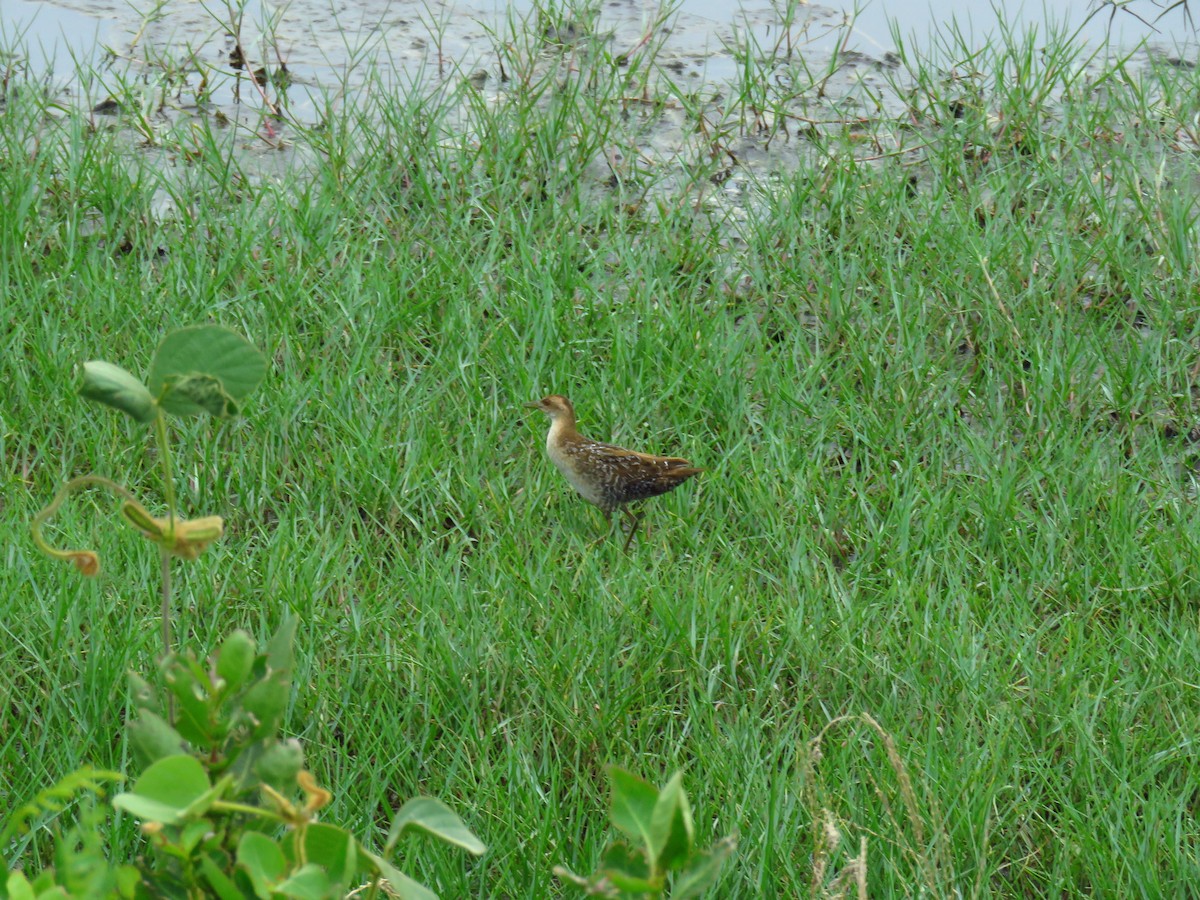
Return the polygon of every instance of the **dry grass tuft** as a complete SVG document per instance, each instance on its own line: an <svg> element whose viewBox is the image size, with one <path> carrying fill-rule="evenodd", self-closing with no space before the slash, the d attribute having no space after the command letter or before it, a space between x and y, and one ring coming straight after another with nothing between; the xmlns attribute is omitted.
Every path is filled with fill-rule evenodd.
<svg viewBox="0 0 1200 900"><path fill-rule="evenodd" d="M882 852L896 868L911 866L913 878L935 897L955 894L948 842L936 802L930 791L918 792L893 738L869 713L834 718L808 745L802 773L806 805L813 813L813 863L810 896L832 899L867 898L867 848L869 837L885 848ZM834 809L851 805L846 801L841 782L820 773L824 744L833 730L848 731L847 746L855 736L862 740L865 765L864 783L869 784L880 808L873 813L862 807L835 814ZM859 831L858 854L846 859L838 851L846 831ZM885 832L871 826L869 821L884 821L888 826ZM882 747L885 761L872 759ZM890 771L890 779L880 776ZM886 848L900 851L892 855Z"/></svg>

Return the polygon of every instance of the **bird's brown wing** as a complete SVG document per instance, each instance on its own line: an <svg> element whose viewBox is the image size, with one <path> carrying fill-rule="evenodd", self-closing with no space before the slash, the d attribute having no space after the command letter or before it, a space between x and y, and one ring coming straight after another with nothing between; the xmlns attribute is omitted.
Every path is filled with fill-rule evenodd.
<svg viewBox="0 0 1200 900"><path fill-rule="evenodd" d="M614 465L634 469L645 466L654 471L667 471L680 468L692 468L690 462L684 458L660 456L640 452L601 442L587 441L595 458L609 461Z"/></svg>
<svg viewBox="0 0 1200 900"><path fill-rule="evenodd" d="M585 454L594 469L601 477L606 489L618 503L627 503L665 493L701 471L682 458L657 456L598 442L588 441Z"/></svg>

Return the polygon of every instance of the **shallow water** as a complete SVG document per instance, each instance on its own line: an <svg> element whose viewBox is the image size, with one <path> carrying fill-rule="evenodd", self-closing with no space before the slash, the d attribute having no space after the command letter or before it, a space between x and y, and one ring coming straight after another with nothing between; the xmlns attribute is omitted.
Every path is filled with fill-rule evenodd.
<svg viewBox="0 0 1200 900"><path fill-rule="evenodd" d="M960 56L964 46L945 31L935 40L930 35L929 0L875 0L852 24L840 8L795 3L789 23L780 19L788 0L745 0L733 6L721 0L685 0L668 19L660 19L660 4L646 0L605 0L598 21L545 23L525 6L488 0L205 0L40 0L0 0L0 47L16 51L0 58L0 77L19 72L50 79L71 102L98 117L138 113L120 124L146 153L162 153L151 131L191 118L240 122L247 137L238 151L258 158L249 167L263 177L277 175L305 150L296 128L321 124L330 110L373 90L403 93L407 84L468 80L493 99L505 90L497 48L506 42L574 44L579 29L592 29L615 58L650 40L655 46L656 76L705 94L704 107L731 136L721 146L732 162L704 191L706 200L735 216L744 203L751 173L785 173L806 164L805 150L791 136L807 128L854 129L860 116L881 114L898 122L906 104L898 92L899 60L890 51L888 12L905 9L900 35L917 35L916 45ZM765 67L741 72L745 58L802 61L818 74L842 48L820 92L797 90L794 100L734 123L723 103L739 75L771 83L797 78L795 69ZM646 163L661 172L681 168L680 161L712 151L698 145L695 122L676 104L667 104L624 139ZM1115 40L1148 40L1134 63L1155 56L1195 60L1195 34L1179 11L1156 31L1119 12ZM954 7L960 14L986 3L962 34L968 47L983 46L1000 31L990 0L959 0ZM1101 16L1085 24L1087 4L1073 3L1056 30L1083 28L1096 47L1109 31ZM1045 17L1022 8L1016 33L1046 34ZM661 181L667 192L690 183L683 174ZM610 179L602 160L592 175L598 185ZM1133 2L1147 19L1157 12L1151 3ZM269 83L286 66L288 85ZM76 62L92 75L76 79ZM274 102L285 114L268 116Z"/></svg>
<svg viewBox="0 0 1200 900"><path fill-rule="evenodd" d="M345 68L366 46L380 52L398 67L413 71L442 51L439 63L451 62L465 68L477 64L491 32L502 31L506 17L529 15L529 2L406 0L247 0L237 3L167 2L153 15L154 3L117 0L5 0L0 5L0 46L10 46L20 36L31 71L63 70L72 58L92 61L106 48L118 56L135 55L139 49L193 53L202 58L228 50L227 31L240 30L247 53L273 35L290 69L314 74ZM1050 13L1036 3L999 3L995 0L956 0L951 13L931 0L872 0L856 13L846 47L871 56L894 50L893 25L908 46L936 46L935 29L960 31L972 45L999 34L998 7L1012 29L1062 30L1094 45L1110 39L1114 49L1127 48L1144 39L1161 49L1190 59L1198 34L1181 9L1165 15L1153 0L1138 0L1118 12L1078 0L1053 6ZM680 57L690 53L707 61L705 66L688 66L690 76L718 80L733 76L734 63L724 49L737 32L756 32L761 42L770 40L786 0L730 3L725 0L681 0L666 49ZM827 52L846 36L839 28L852 17L853 7L834 2L827 5L796 4L796 22L807 29L803 39L816 52ZM606 0L600 26L634 40L659 11L660 4L646 0ZM240 8L240 29L231 24L234 8Z"/></svg>
<svg viewBox="0 0 1200 900"><path fill-rule="evenodd" d="M237 34L250 67L273 71L285 64L293 87L287 94L289 115L310 125L318 119L323 90L356 90L370 73L369 60L379 61L388 81L440 79L485 73L497 77L496 36L540 28L528 5L415 0L286 0L246 0L238 6L215 3L169 2L156 15L137 15L132 4L111 0L4 0L0 7L0 46L20 44L24 54L19 66L38 76L51 69L60 77L69 77L76 60L102 68L101 77L81 103L100 104L126 82L132 65L134 77L190 72L212 72L215 89L211 101L222 107L238 101L229 86ZM780 39L780 18L771 0L740 2L735 15L715 13L713 0L689 0L663 25L658 4L639 0L607 0L594 28L607 36L614 55L637 47L651 29L662 46L656 60L673 78L700 83L730 81L738 74L732 46L747 39L771 47ZM846 16L833 8L805 5L797 8L790 32L806 52L828 55L842 39Z"/></svg>

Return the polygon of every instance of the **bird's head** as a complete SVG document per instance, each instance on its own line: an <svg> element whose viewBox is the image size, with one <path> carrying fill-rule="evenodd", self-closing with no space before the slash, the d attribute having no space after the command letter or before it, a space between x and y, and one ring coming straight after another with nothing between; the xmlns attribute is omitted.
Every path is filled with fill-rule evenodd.
<svg viewBox="0 0 1200 900"><path fill-rule="evenodd" d="M567 397L561 395L553 394L536 401L524 403L524 408L538 409L548 415L552 421L562 418L574 421L574 412L572 404Z"/></svg>

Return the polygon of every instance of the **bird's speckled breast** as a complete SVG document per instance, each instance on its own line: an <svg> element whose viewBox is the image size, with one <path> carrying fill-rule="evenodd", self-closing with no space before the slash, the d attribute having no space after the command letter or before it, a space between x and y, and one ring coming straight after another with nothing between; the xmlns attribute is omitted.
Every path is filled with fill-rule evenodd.
<svg viewBox="0 0 1200 900"><path fill-rule="evenodd" d="M590 478L585 477L576 466L576 460L556 438L552 431L547 440L547 453L550 459L577 492L587 500L603 509L608 509L611 505L594 476ZM578 453L578 448L570 448Z"/></svg>

